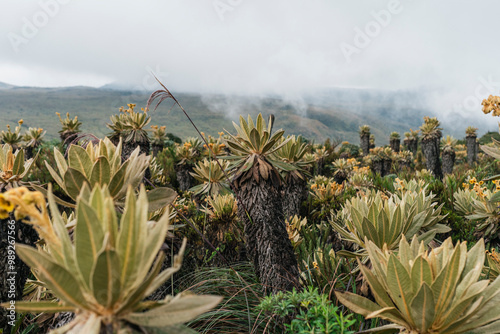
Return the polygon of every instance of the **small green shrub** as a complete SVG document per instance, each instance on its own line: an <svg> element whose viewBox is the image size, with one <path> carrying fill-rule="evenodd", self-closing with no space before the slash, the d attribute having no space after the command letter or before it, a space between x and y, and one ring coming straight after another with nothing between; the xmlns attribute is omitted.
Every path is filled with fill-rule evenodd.
<svg viewBox="0 0 500 334"><path fill-rule="evenodd" d="M338 307L334 306L325 294L320 294L316 288L309 287L302 292L298 292L294 289L292 292L282 292L264 298L259 306L261 310L268 312L285 319L292 315L296 315L289 324L285 322L285 333L303 334L310 333L318 334L323 333L336 333L351 334L355 332L348 329L355 324L356 320L352 319L352 314L345 315L341 312L339 312Z"/></svg>

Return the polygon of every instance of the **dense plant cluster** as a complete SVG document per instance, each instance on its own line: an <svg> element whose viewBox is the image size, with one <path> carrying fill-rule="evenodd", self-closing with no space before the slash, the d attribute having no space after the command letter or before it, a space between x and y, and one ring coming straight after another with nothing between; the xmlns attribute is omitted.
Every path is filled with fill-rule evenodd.
<svg viewBox="0 0 500 334"><path fill-rule="evenodd" d="M43 142L44 130L30 127L22 136L22 119L13 132L10 127L1 133L0 164L0 240L11 219L26 237L17 244L16 266L23 276L16 290L16 316L9 322L9 302L1 287L0 327L7 331L73 333L352 333L360 331L392 333L500 333L500 257L498 253L500 238L500 143L488 135L477 144L477 128L465 128L463 142L442 134L439 120L427 116L418 131L408 129L402 142L399 132L390 133L388 147L376 146L368 124L359 127L360 146L331 139L319 144L274 128L274 115L242 118L229 129L210 135L180 139L158 124L146 128L153 118L148 108L157 99L156 107L167 98L179 103L166 88L155 92L140 113L132 103L111 117L109 137L101 139L80 132L78 117L61 118L61 142ZM498 98L491 96L483 102L483 111L498 116ZM8 257L6 243L1 240L0 259Z"/></svg>

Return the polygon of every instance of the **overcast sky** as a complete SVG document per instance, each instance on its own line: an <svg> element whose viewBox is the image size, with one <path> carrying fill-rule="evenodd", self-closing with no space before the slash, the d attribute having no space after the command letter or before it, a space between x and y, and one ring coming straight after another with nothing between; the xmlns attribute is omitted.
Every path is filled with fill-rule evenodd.
<svg viewBox="0 0 500 334"><path fill-rule="evenodd" d="M327 87L353 87L395 90L408 89L423 89L434 92L433 107L447 109L462 107L472 112L474 103L492 93L500 94L500 65L499 20L500 0L416 0L352 1L342 0L145 0L139 1L117 0L48 0L34 1L0 0L0 81L18 85L39 86L102 85L113 82L148 90L157 89L148 72L154 71L169 87L183 91L265 94L269 93L293 95Z"/></svg>

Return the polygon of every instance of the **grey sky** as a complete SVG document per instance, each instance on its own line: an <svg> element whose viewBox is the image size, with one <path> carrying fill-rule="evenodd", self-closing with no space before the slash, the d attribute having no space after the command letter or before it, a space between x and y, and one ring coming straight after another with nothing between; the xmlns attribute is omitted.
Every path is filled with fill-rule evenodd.
<svg viewBox="0 0 500 334"><path fill-rule="evenodd" d="M491 93L500 93L499 39L498 18L499 0L462 1L458 0L386 0L343 1L297 0L192 0L144 1L50 0L32 1L2 0L0 4L0 81L18 85L43 86L89 85L96 86L114 82L149 90L156 88L147 73L152 70L171 88L186 91L262 94L274 93L290 96L327 87L353 87L395 90L408 89L421 89L425 91L432 107L445 111L462 108L461 112L474 112L474 103ZM359 30L372 36L359 37ZM32 23L38 31L28 29Z"/></svg>

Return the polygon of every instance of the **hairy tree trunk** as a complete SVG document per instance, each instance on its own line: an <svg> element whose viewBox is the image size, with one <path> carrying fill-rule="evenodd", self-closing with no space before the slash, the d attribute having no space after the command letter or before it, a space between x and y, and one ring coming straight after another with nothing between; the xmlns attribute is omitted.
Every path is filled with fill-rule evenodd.
<svg viewBox="0 0 500 334"><path fill-rule="evenodd" d="M392 165L392 160L390 159L384 159L383 162L383 176L387 175L391 173Z"/></svg>
<svg viewBox="0 0 500 334"><path fill-rule="evenodd" d="M400 169L409 170L411 169L411 161L407 159L405 160L403 160L399 162L399 167Z"/></svg>
<svg viewBox="0 0 500 334"><path fill-rule="evenodd" d="M251 176L247 174L238 175L233 181L233 185L242 203L238 203L238 216L244 222L246 239L247 255L254 265L256 273L264 287L264 293L276 293L280 291L290 291L299 284L299 274L297 262L292 245L289 239L284 220L280 184L272 179L278 177L271 177L267 180L261 179L259 183Z"/></svg>
<svg viewBox="0 0 500 334"><path fill-rule="evenodd" d="M337 184L341 184L346 180L348 179L348 175L347 172L343 170L338 170L333 176L334 180Z"/></svg>
<svg viewBox="0 0 500 334"><path fill-rule="evenodd" d="M36 152L39 150L40 144L39 144L35 146L28 146L24 148L25 154L25 159L30 159L34 157Z"/></svg>
<svg viewBox="0 0 500 334"><path fill-rule="evenodd" d="M455 155L456 155L454 150L450 149L451 150L447 150L443 151L442 157L443 171L444 174L451 174L453 171L455 160Z"/></svg>
<svg viewBox="0 0 500 334"><path fill-rule="evenodd" d="M390 146L393 152L398 153L400 152L400 139L391 139L390 142Z"/></svg>
<svg viewBox="0 0 500 334"><path fill-rule="evenodd" d="M476 161L476 139L477 137L473 135L470 135L466 136L467 156L467 162L470 166L471 165Z"/></svg>
<svg viewBox="0 0 500 334"><path fill-rule="evenodd" d="M409 139L408 142L408 150L415 156L417 154L418 146L418 139Z"/></svg>
<svg viewBox="0 0 500 334"><path fill-rule="evenodd" d="M380 176L384 176L384 164L383 160L375 160L373 161L372 162L372 168L373 172L379 174Z"/></svg>
<svg viewBox="0 0 500 334"><path fill-rule="evenodd" d="M158 153L163 151L164 147L164 145L152 144L152 153L153 157L155 157L159 154Z"/></svg>
<svg viewBox="0 0 500 334"><path fill-rule="evenodd" d="M24 244L33 246L38 239L38 235L32 227L19 221L15 221L11 215L11 218L0 220L0 302L8 302L21 300L23 295L23 290L26 280L30 275L30 268L25 264L20 259L17 255L12 255L15 245ZM3 328L3 333L10 333L10 327L9 323L16 317L15 312L12 319L10 311L0 307L0 328ZM9 263L9 260L14 260L14 264Z"/></svg>
<svg viewBox="0 0 500 334"><path fill-rule="evenodd" d="M240 241L244 238L240 235L244 232L237 228L234 219L218 220L220 219L211 219L207 229L205 231L206 236L212 245L217 248L221 256L218 254L213 254L209 265L220 266L227 266L228 263L232 264L243 261L249 261L246 257L245 244Z"/></svg>
<svg viewBox="0 0 500 334"><path fill-rule="evenodd" d="M411 140L409 138L405 138L403 141L403 145L405 150L410 151L412 150L410 150L410 146Z"/></svg>
<svg viewBox="0 0 500 334"><path fill-rule="evenodd" d="M324 160L325 159L321 158L319 159L318 160L316 166L317 166L316 170L316 174L314 175L323 175L324 164Z"/></svg>
<svg viewBox="0 0 500 334"><path fill-rule="evenodd" d="M285 183L282 199L285 220L295 215L299 215L302 204L307 198L307 182L303 179L298 178L294 177L289 177L286 184Z"/></svg>
<svg viewBox="0 0 500 334"><path fill-rule="evenodd" d="M189 165L183 164L181 165L177 165L176 170L177 182L178 180L179 185L179 189L182 191L186 191L190 189L193 185L194 183L194 179L189 172L191 172L193 168Z"/></svg>
<svg viewBox="0 0 500 334"><path fill-rule="evenodd" d="M150 150L150 146L149 142L145 141L147 142L129 142L127 143L123 142L122 147L122 161L126 161L137 147L138 145L140 148L140 154L144 154L149 155Z"/></svg>
<svg viewBox="0 0 500 334"><path fill-rule="evenodd" d="M25 154L25 159L29 159L33 158L34 154L33 153L35 149L33 146L27 146L24 148Z"/></svg>
<svg viewBox="0 0 500 334"><path fill-rule="evenodd" d="M370 136L369 134L365 134L360 136L360 146L362 150L364 156L366 156L369 154L370 144Z"/></svg>
<svg viewBox="0 0 500 334"><path fill-rule="evenodd" d="M440 152L439 147L437 144L437 138L430 138L422 140L422 149L424 156L426 160L426 169L433 173L436 178L442 178L442 172L441 168L440 157L439 158Z"/></svg>

